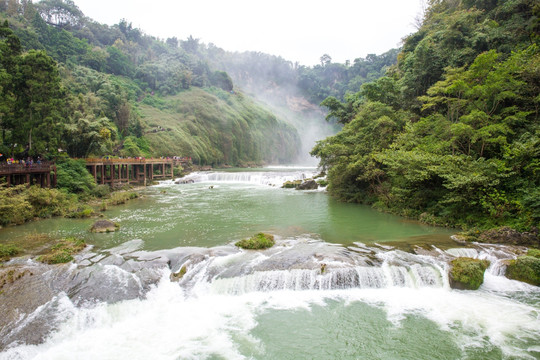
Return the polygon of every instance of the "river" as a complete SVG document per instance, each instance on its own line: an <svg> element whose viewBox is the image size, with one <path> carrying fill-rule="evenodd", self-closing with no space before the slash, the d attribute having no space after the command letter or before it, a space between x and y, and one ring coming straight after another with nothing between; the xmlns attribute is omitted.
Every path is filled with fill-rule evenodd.
<svg viewBox="0 0 540 360"><path fill-rule="evenodd" d="M315 168L276 168L222 171L190 174L181 185L170 181L145 189L143 197L104 212L106 217L120 224L120 232L105 234L91 234L87 231L93 220L50 219L0 230L0 242L19 241L30 234L45 233L54 236L81 236L91 245L70 265L47 267L28 259L16 260L23 266L33 269L33 277L55 289L32 311L11 313L14 320L0 330L3 350L0 359L422 359L540 359L540 288L501 277L504 261L516 256L515 249L502 246L477 244L464 247L450 239L451 230L433 227L375 211L368 207L337 202L324 191L301 191L279 188L284 181L312 177ZM446 263L455 256L468 256L491 260L482 287L476 291L452 290L449 285ZM238 250L233 243L261 231L274 234L277 244L264 252ZM183 273L177 278L171 277L172 273Z"/></svg>

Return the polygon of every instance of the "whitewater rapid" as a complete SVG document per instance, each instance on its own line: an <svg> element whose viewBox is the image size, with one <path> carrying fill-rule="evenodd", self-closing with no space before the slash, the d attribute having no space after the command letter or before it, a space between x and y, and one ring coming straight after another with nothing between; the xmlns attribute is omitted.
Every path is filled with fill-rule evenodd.
<svg viewBox="0 0 540 360"><path fill-rule="evenodd" d="M84 293L87 298L81 299L76 290L84 287L84 282L57 294L50 301L29 314L22 315L15 332L42 318L57 322L43 344L35 345L13 342L0 354L0 359L71 359L75 353L78 359L196 359L219 358L230 359L267 358L264 341L253 334L259 325L260 318L268 314L284 312L294 316L300 312L324 311L337 301L351 311L361 305L384 313L387 322L398 331L413 317L427 319L459 345L464 356L471 349L488 346L500 348L504 357L535 358L540 354L538 343L540 331L539 308L540 290L536 287L507 279L496 273L504 258L515 256L511 250L498 246L479 246L473 249L433 250L431 255L421 255L360 244L346 248L306 237L280 240L274 249L260 252L234 250L233 245L207 249L185 248L154 252L139 251L140 241L122 245L101 259L92 253L82 255L77 264L66 270L74 277L90 272L118 287L134 288L143 293L120 301L98 301L99 294ZM454 291L448 286L447 260L456 255L465 255L490 259L493 264L486 274L484 284L479 291ZM156 275L147 292L143 290L150 278L144 272L144 262L150 260ZM186 274L177 282L171 280L171 274L186 267ZM133 261L139 262L142 266L133 266Z"/></svg>

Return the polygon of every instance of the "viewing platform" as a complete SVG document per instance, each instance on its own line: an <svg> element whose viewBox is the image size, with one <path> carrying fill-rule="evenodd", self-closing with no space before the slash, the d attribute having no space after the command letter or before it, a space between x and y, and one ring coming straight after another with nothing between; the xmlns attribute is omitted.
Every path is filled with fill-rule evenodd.
<svg viewBox="0 0 540 360"><path fill-rule="evenodd" d="M56 187L57 177L57 172L56 165L51 162L41 162L43 163L23 164L16 164L0 163L0 178L4 178L8 186L25 184L32 185L39 185L42 187Z"/></svg>
<svg viewBox="0 0 540 360"><path fill-rule="evenodd" d="M185 157L174 157L172 158L125 158L121 159L97 158L91 158L85 159L87 168L94 177L97 184L110 184L108 185L137 183L146 185L148 180L160 179L161 180L174 178L174 167L180 165L184 166L191 163L191 158Z"/></svg>

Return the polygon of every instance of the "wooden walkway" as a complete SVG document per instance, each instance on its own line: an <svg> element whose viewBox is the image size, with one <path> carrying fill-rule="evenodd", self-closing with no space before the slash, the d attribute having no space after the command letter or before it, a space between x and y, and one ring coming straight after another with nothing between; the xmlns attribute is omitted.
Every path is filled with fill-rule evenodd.
<svg viewBox="0 0 540 360"><path fill-rule="evenodd" d="M162 180L174 177L174 167L180 165L185 166L191 164L191 158L171 158L147 159L143 158L131 159L121 159L91 158L85 159L87 170L93 175L94 179L97 184L108 184L112 186L116 184L125 184L136 183L146 185L148 181L152 181L158 179ZM56 187L57 179L57 170L56 165L52 162L44 162L28 165L0 163L0 184L3 177L8 186L24 184L33 185L39 185L42 187Z"/></svg>
<svg viewBox="0 0 540 360"><path fill-rule="evenodd" d="M35 163L26 165L18 164L10 164L4 163L0 164L0 178L4 178L8 186L24 184L33 185L39 185L42 187L56 187L57 177L57 172L56 165L51 162L43 162L41 163Z"/></svg>
<svg viewBox="0 0 540 360"><path fill-rule="evenodd" d="M152 181L155 179L161 179L174 178L174 167L178 165L187 165L192 162L190 158L170 158L148 159L144 158L124 159L91 158L85 159L87 168L94 177L97 184L109 184L112 186L116 184L124 184L137 183L146 185L148 181Z"/></svg>

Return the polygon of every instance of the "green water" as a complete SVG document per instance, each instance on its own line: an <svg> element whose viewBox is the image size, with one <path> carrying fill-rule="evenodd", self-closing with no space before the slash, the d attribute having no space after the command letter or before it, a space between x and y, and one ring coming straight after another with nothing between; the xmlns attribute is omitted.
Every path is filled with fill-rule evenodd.
<svg viewBox="0 0 540 360"><path fill-rule="evenodd" d="M133 200L124 205L111 207L102 215L122 225L119 232L106 234L90 234L88 230L95 219L78 220L57 218L31 222L21 226L9 227L0 230L0 242L21 241L29 234L44 233L55 237L78 236L101 248L109 248L134 239L142 239L146 250L168 249L183 246L193 246L210 247L233 242L261 231L273 233L279 236L290 237L305 235L315 236L325 241L340 244L384 242L425 241L432 243L448 243L452 230L432 227L391 215L378 212L366 206L337 202L325 192L313 191L306 192L258 184L231 182L203 182L191 184L168 184L144 189L142 198Z"/></svg>

